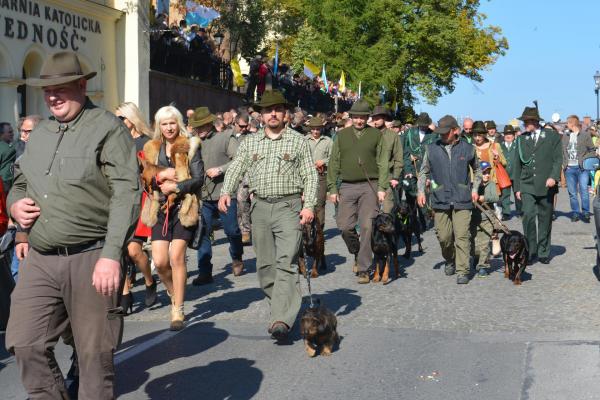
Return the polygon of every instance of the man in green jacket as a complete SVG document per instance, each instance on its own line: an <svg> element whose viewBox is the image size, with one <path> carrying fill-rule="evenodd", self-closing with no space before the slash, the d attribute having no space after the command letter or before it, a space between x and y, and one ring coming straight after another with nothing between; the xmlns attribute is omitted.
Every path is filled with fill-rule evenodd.
<svg viewBox="0 0 600 400"><path fill-rule="evenodd" d="M514 194L514 172L517 154L517 147L515 143L515 131L513 126L509 124L506 124L503 131L504 140L500 143L501 149L505 157L507 163L505 168L510 178L512 183L511 187L503 189L501 194L502 214L502 220L505 221L509 220L511 216L511 203L510 198L511 190ZM522 215L521 206L521 201L515 197L515 206L518 217Z"/></svg>
<svg viewBox="0 0 600 400"><path fill-rule="evenodd" d="M514 172L514 187L516 198L522 201L523 220L522 218L524 233L527 239L530 256L532 263L539 255L539 261L544 264L548 264L550 260L551 237L553 206L554 197L558 190L557 183L560 179L563 157L560 135L552 129L542 129L539 122L541 120L537 108L531 107L525 107L522 115L519 119L524 122L525 131L516 142L517 150Z"/></svg>
<svg viewBox="0 0 600 400"><path fill-rule="evenodd" d="M379 203L383 203L388 185L388 159L383 149L384 143L381 133L376 129L367 126L367 121L370 114L370 107L366 101L360 99L354 103L349 112L354 126L339 131L333 144L327 180L331 203L338 204L337 225L342 232L342 236L350 253L354 255L355 259L354 271L358 273L358 284L365 284L371 282L368 271L372 262L371 238L372 220L377 214L379 207ZM360 237L356 230L357 220L360 227ZM341 177L341 184L338 189L338 181Z"/></svg>
<svg viewBox="0 0 600 400"><path fill-rule="evenodd" d="M14 145L3 140L0 140L0 177L2 180L5 193L8 193L13 181L13 165L16 159L16 151ZM9 122L0 122L0 137L12 137L13 133L13 129Z"/></svg>
<svg viewBox="0 0 600 400"><path fill-rule="evenodd" d="M376 106L371 115L373 126L381 132L385 148L385 152L389 166L389 176L388 178L390 187L386 191L386 197L383 203L383 212L390 213L394 206L394 196L392 191L396 190L399 200L402 196L402 187L398 185L402 178L403 160L403 148L398 134L385 126L386 121L390 121L392 118L391 112L384 106Z"/></svg>

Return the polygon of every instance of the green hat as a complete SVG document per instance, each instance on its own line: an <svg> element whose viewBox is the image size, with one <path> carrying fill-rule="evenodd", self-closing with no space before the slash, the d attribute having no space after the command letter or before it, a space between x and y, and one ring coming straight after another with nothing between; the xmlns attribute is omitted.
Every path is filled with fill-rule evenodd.
<svg viewBox="0 0 600 400"><path fill-rule="evenodd" d="M438 125L433 132L439 134L446 134L448 133L452 130L450 129L459 128L459 126L455 118L449 115L447 115L443 117L438 121Z"/></svg>
<svg viewBox="0 0 600 400"><path fill-rule="evenodd" d="M59 52L52 54L46 58L41 68L39 78L30 78L25 81L27 85L35 87L42 87L59 85L75 81L82 78L89 80L95 76L97 72L84 72L76 52Z"/></svg>
<svg viewBox="0 0 600 400"><path fill-rule="evenodd" d="M367 116L371 114L369 103L362 99L360 99L353 103L351 109L347 112L351 115L358 115Z"/></svg>
<svg viewBox="0 0 600 400"><path fill-rule="evenodd" d="M429 113L423 112L421 113L420 113L416 121L416 125L420 127L426 127L432 124L432 120L428 114Z"/></svg>
<svg viewBox="0 0 600 400"><path fill-rule="evenodd" d="M483 121L475 121L474 123L473 121L472 132L473 135L478 134L487 134L488 133L485 125Z"/></svg>
<svg viewBox="0 0 600 400"><path fill-rule="evenodd" d="M324 122L322 118L318 117L312 117L308 122L307 126L311 128L320 128L324 126Z"/></svg>
<svg viewBox="0 0 600 400"><path fill-rule="evenodd" d="M504 126L503 133L504 135L509 134L513 134L514 136L515 131L512 125L508 124Z"/></svg>
<svg viewBox="0 0 600 400"><path fill-rule="evenodd" d="M392 127L402 127L403 125L401 121L399 120L393 120L392 123Z"/></svg>
<svg viewBox="0 0 600 400"><path fill-rule="evenodd" d="M193 114L188 121L188 125L194 128L202 126L215 121L217 117L213 114L211 114L208 107L198 107L194 110Z"/></svg>
<svg viewBox="0 0 600 400"><path fill-rule="evenodd" d="M264 92L259 102L254 104L255 107L262 108L268 107L276 105L284 105L285 107L289 107L289 104L281 92L276 90L269 90Z"/></svg>
<svg viewBox="0 0 600 400"><path fill-rule="evenodd" d="M525 108L521 116L516 119L518 119L522 121L531 120L537 121L538 122L542 120L542 119L539 115L539 110L535 107L525 107Z"/></svg>
<svg viewBox="0 0 600 400"><path fill-rule="evenodd" d="M495 123L495 121L491 120L487 121L486 120L485 125L486 129L497 129L497 127Z"/></svg>
<svg viewBox="0 0 600 400"><path fill-rule="evenodd" d="M384 118L391 120L392 118L391 111L386 107L382 105L379 105L374 108L372 114L371 112L371 117L374 117L380 115L384 116Z"/></svg>

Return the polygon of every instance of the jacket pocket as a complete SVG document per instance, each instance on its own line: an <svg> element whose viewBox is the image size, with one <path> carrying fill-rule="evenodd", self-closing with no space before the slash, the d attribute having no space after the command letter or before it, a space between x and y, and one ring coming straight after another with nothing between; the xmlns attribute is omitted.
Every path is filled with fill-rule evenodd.
<svg viewBox="0 0 600 400"><path fill-rule="evenodd" d="M277 156L279 160L279 173L282 175L290 175L294 173L296 164L296 160L297 156L291 154L285 153Z"/></svg>

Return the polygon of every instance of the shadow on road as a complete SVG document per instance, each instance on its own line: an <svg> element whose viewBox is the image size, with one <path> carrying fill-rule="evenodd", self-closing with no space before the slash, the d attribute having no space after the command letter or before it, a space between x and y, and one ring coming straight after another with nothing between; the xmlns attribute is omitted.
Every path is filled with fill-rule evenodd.
<svg viewBox="0 0 600 400"><path fill-rule="evenodd" d="M157 378L149 382L146 386L145 391L149 399L176 399L180 400L195 399L251 399L258 392L264 375L258 368L254 367L255 361L242 358L235 358L223 361L215 361L205 366L190 368Z"/></svg>
<svg viewBox="0 0 600 400"><path fill-rule="evenodd" d="M263 299L264 295L260 288L248 288L246 289L222 293L220 296L208 298L203 302L194 306L195 309L190 313L186 315L187 320L195 317L198 319L207 319L212 317L221 313L229 313L246 309L252 303Z"/></svg>
<svg viewBox="0 0 600 400"><path fill-rule="evenodd" d="M214 328L214 323L203 322L188 327L171 338L116 365L116 391L117 397L137 390L148 380L151 368L162 366L181 358L191 357L201 353L219 344L227 339L228 334L225 330ZM208 382L217 381L219 379L207 380L205 375L204 379L181 381L177 378L178 385L174 384L172 379L168 389L173 392L178 390L189 393L188 397L174 396L170 394L152 398L162 399L175 398L188 398L192 395L196 398L215 398L214 396L198 397L198 390L206 390ZM190 391L190 384L194 389ZM222 376L228 376L224 372Z"/></svg>
<svg viewBox="0 0 600 400"><path fill-rule="evenodd" d="M338 316L348 315L359 307L362 303L361 297L358 295L356 290L343 288L332 290L322 294L313 295L313 298L319 299L321 304L325 306L335 313ZM306 295L302 303L307 304L311 303Z"/></svg>

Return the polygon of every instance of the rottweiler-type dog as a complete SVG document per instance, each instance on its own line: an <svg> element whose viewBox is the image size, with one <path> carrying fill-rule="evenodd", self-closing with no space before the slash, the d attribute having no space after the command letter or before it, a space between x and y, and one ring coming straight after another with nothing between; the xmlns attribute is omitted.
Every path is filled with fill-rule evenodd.
<svg viewBox="0 0 600 400"><path fill-rule="evenodd" d="M403 239L405 246L405 252L403 255L404 258L410 258L412 246L412 236L415 235L418 245L418 251L422 253L423 251L421 240L421 225L418 218L416 206L411 206L407 201L403 200L397 206L395 210L396 224L396 231Z"/></svg>
<svg viewBox="0 0 600 400"><path fill-rule="evenodd" d="M529 258L529 252L526 239L523 234L517 231L511 230L509 233L505 233L500 240L500 245L505 265L504 273L505 277L513 281L515 285L521 285L521 275L525 269Z"/></svg>
<svg viewBox="0 0 600 400"><path fill-rule="evenodd" d="M373 220L373 226L371 238L371 245L375 260L375 273L373 278L373 282L382 282L385 284L390 283L389 276L390 263L393 263L395 271L395 278L398 278L398 261L397 257L398 247L398 236L396 232L395 219L393 215L388 213L379 213Z"/></svg>
<svg viewBox="0 0 600 400"><path fill-rule="evenodd" d="M337 319L334 313L322 305L308 308L303 314L300 321L300 328L301 334L304 339L305 349L307 353L310 357L314 357L320 348L321 355L326 356L331 355L334 347L339 341L339 336L337 332Z"/></svg>
<svg viewBox="0 0 600 400"><path fill-rule="evenodd" d="M307 256L312 257L314 261L311 273L311 277L314 278L318 277L318 270L325 270L324 257L324 234L320 223L317 218L314 218L310 224L304 224L302 227L302 244L298 262L300 274L301 272L306 277L306 264L305 257Z"/></svg>

